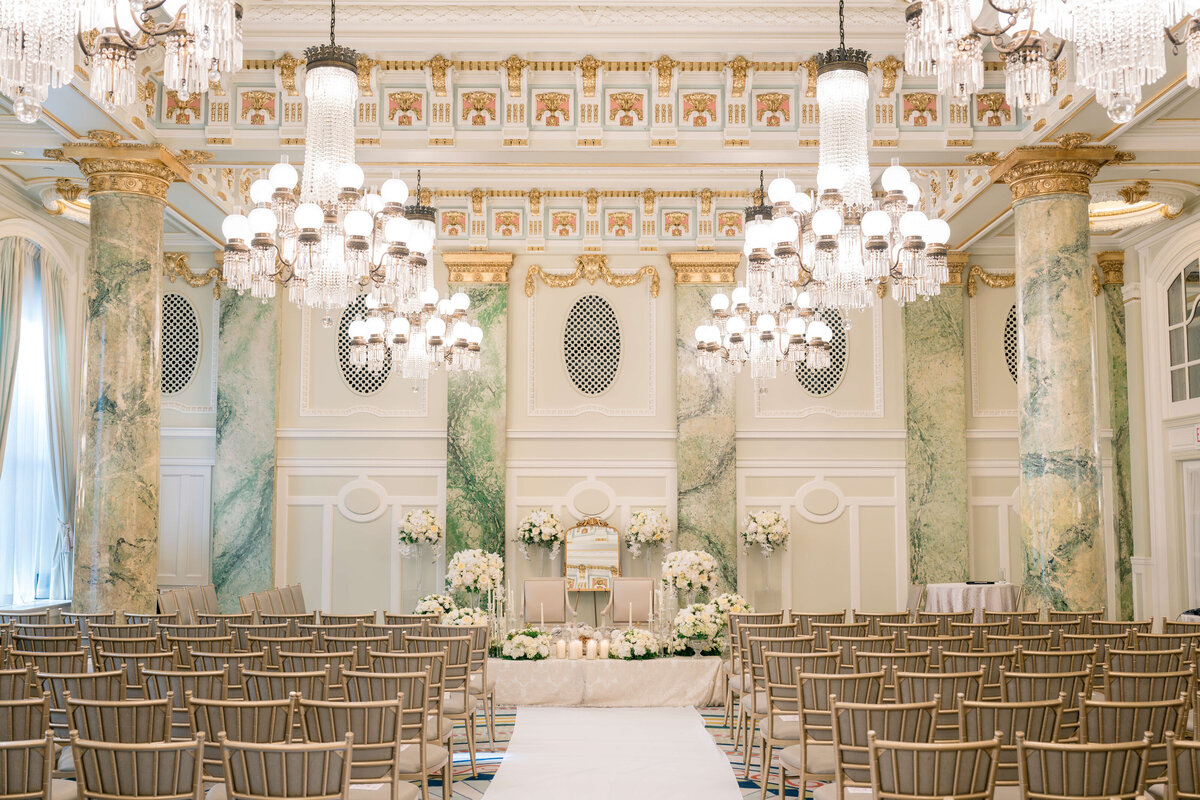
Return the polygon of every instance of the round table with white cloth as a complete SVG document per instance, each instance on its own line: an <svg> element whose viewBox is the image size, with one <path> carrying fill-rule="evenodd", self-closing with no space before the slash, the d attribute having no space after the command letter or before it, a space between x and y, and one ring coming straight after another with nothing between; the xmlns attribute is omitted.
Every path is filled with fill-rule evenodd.
<svg viewBox="0 0 1200 800"><path fill-rule="evenodd" d="M928 584L924 611L935 612L953 612L976 611L976 621L982 621L982 612L1009 612L1017 610L1016 605L1020 586L1006 582L983 584L970 584L969 583L936 583Z"/></svg>
<svg viewBox="0 0 1200 800"><path fill-rule="evenodd" d="M489 658L488 677L495 680L497 703L504 705L531 706L652 707L721 705L724 695L724 676L721 656L690 657L678 656L644 660L594 659L546 659L538 661Z"/></svg>

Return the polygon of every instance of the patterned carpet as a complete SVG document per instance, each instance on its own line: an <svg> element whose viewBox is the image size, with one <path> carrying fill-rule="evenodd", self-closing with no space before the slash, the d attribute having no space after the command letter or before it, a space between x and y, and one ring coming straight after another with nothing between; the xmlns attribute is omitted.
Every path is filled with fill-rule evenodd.
<svg viewBox="0 0 1200 800"><path fill-rule="evenodd" d="M486 732L481 724L478 733L478 778L470 779L470 766L462 736L456 735L455 777L453 799L458 800L478 800L484 797L490 781L498 769L513 728L515 717L515 707L498 707L496 723L498 743L493 746L486 742ZM738 780L745 798L760 798L760 789L757 750L749 781L741 779L744 763L740 756L733 752L733 743L728 730L722 724L724 710L720 707L700 709L709 731L728 758ZM431 781L431 800L440 800L440 782ZM768 798L777 798L777 773L773 773ZM787 797L798 797L798 785L790 778ZM804 795L811 800L811 789L822 784L812 782ZM530 797L538 796L537 787L531 787Z"/></svg>

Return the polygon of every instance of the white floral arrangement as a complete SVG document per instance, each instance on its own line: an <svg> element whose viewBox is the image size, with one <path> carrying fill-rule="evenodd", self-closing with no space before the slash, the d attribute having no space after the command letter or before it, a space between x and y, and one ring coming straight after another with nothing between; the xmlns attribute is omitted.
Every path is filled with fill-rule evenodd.
<svg viewBox="0 0 1200 800"><path fill-rule="evenodd" d="M746 548L755 545L761 546L765 556L770 556L774 550L787 544L790 534L787 522L779 512L772 510L761 511L748 513L739 534Z"/></svg>
<svg viewBox="0 0 1200 800"><path fill-rule="evenodd" d="M675 650L683 649L677 645L700 641L707 642L710 646L704 650L717 649L719 645L718 638L724 627L724 620L714 603L694 603L679 611L673 621L673 636L676 645Z"/></svg>
<svg viewBox="0 0 1200 800"><path fill-rule="evenodd" d="M433 545L435 559L439 554L440 546L443 538L443 530L432 510L428 509L409 511L400 527L398 533L399 549L402 556L407 557L411 555L414 547L421 544L428 544Z"/></svg>
<svg viewBox="0 0 1200 800"><path fill-rule="evenodd" d="M702 551L681 550L669 553L664 560L662 567L662 580L667 589L680 590L708 590L715 584L718 567L716 559L709 553Z"/></svg>
<svg viewBox="0 0 1200 800"><path fill-rule="evenodd" d="M444 615L442 619L442 624L446 625L461 626L480 626L489 624L489 618L487 612L481 609L473 608L457 608Z"/></svg>
<svg viewBox="0 0 1200 800"><path fill-rule="evenodd" d="M643 546L650 550L669 541L671 534L671 529L667 518L662 512L655 509L647 509L633 512L625 537L626 546L634 557L638 557Z"/></svg>
<svg viewBox="0 0 1200 800"><path fill-rule="evenodd" d="M528 548L532 546L538 546L550 548L550 558L556 557L564 539L565 533L561 522L554 513L546 509L535 509L525 516L518 528L516 539L523 556L528 560L529 556Z"/></svg>
<svg viewBox="0 0 1200 800"><path fill-rule="evenodd" d="M734 613L750 613L754 610L750 603L743 597L739 594L726 592L720 595L712 601L714 605L722 617L727 625L729 614Z"/></svg>
<svg viewBox="0 0 1200 800"><path fill-rule="evenodd" d="M651 632L639 629L629 629L619 632L615 632L610 642L609 658L623 660L640 660L658 657L661 647L658 638Z"/></svg>
<svg viewBox="0 0 1200 800"><path fill-rule="evenodd" d="M549 657L551 650L551 638L550 633L531 628L510 632L502 645L501 654L503 658L513 660L541 660Z"/></svg>
<svg viewBox="0 0 1200 800"><path fill-rule="evenodd" d="M455 610L457 606L455 602L450 596L442 594L431 594L420 598L417 603L414 612L416 614L430 616L442 616Z"/></svg>
<svg viewBox="0 0 1200 800"><path fill-rule="evenodd" d="M500 590L503 571L503 561L499 555L476 548L457 552L451 558L447 566L446 583L448 591L462 591L477 593Z"/></svg>

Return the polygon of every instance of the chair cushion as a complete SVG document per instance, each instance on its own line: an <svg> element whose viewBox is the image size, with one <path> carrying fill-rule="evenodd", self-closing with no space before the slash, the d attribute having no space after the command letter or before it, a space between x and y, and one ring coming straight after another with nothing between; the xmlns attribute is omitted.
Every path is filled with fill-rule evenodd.
<svg viewBox="0 0 1200 800"><path fill-rule="evenodd" d="M61 772L71 773L75 773L75 768L72 749L69 745L65 745L62 749L58 757L57 770Z"/></svg>
<svg viewBox="0 0 1200 800"><path fill-rule="evenodd" d="M388 800L392 799L391 789L392 783L365 783L361 784L351 784L349 791L349 800ZM397 787L394 800L416 800L420 795L420 789L416 785L402 781Z"/></svg>
<svg viewBox="0 0 1200 800"><path fill-rule="evenodd" d="M1001 786L999 785L995 787L994 800L1021 800L1022 792L1020 786Z"/></svg>
<svg viewBox="0 0 1200 800"><path fill-rule="evenodd" d="M1163 800L1166 794L1167 783L1154 783L1148 785L1146 794L1155 800Z"/></svg>
<svg viewBox="0 0 1200 800"><path fill-rule="evenodd" d="M469 691L473 694L479 695L483 693L480 688L482 680L482 676L477 673L470 676L469 687ZM495 690L496 681L493 673L488 673L487 692L490 693Z"/></svg>
<svg viewBox="0 0 1200 800"><path fill-rule="evenodd" d="M799 719L797 715L775 715L773 730L775 740L799 740L800 734ZM758 723L759 735L763 737L767 736L767 721L764 717Z"/></svg>
<svg viewBox="0 0 1200 800"><path fill-rule="evenodd" d="M420 773L420 751L416 745L410 744L402 747L398 762L398 768L401 775L414 775ZM433 772L441 769L446 762L449 755L447 749L439 745L425 744L426 764L428 771Z"/></svg>
<svg viewBox="0 0 1200 800"><path fill-rule="evenodd" d="M426 739L432 742L443 741L452 734L454 727L454 722L443 717L439 727L436 716L432 716L427 719L426 730Z"/></svg>
<svg viewBox="0 0 1200 800"><path fill-rule="evenodd" d="M840 800L873 800L874 792L870 787L862 786L851 786L844 789L844 797ZM830 782L813 790L812 795L814 800L838 800L836 786L836 782Z"/></svg>
<svg viewBox="0 0 1200 800"><path fill-rule="evenodd" d="M743 685L743 675L739 672L729 676L729 685L734 694L739 695L744 694Z"/></svg>
<svg viewBox="0 0 1200 800"><path fill-rule="evenodd" d="M794 745L783 749L780 754L780 761L791 770L798 773L803 768L811 775L833 775L836 768L835 752L832 745L810 744L807 747L807 763L801 764L804 757L804 745Z"/></svg>
<svg viewBox="0 0 1200 800"><path fill-rule="evenodd" d="M224 783L217 783L207 790L205 794L205 800L227 800L226 787Z"/></svg>
<svg viewBox="0 0 1200 800"><path fill-rule="evenodd" d="M60 779L52 779L50 789L48 794L49 800L74 800L78 795L78 788L75 781Z"/></svg>
<svg viewBox="0 0 1200 800"><path fill-rule="evenodd" d="M755 715L764 715L768 712L769 705L766 691L756 691L752 696L744 695L741 701L745 702L748 697L750 702L746 703L747 708Z"/></svg>
<svg viewBox="0 0 1200 800"><path fill-rule="evenodd" d="M443 715L455 716L474 712L478 705L478 696L468 696L466 704L466 708L464 710L464 698L461 691L457 691L452 693L445 693L443 703Z"/></svg>

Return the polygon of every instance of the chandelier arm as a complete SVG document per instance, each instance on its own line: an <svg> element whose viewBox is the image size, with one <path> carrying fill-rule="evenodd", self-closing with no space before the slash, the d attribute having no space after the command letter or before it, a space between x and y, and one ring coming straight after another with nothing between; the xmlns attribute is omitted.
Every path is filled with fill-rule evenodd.
<svg viewBox="0 0 1200 800"><path fill-rule="evenodd" d="M1188 33L1194 28L1200 25L1200 16L1196 15L1190 15L1187 19L1187 23L1182 27L1183 35L1177 38L1171 28L1164 27L1165 36L1174 48L1173 53L1177 53L1179 47L1185 45Z"/></svg>
<svg viewBox="0 0 1200 800"><path fill-rule="evenodd" d="M93 58L97 53L99 48L95 45L95 41L94 39L92 49L89 49L84 35L84 31L79 31L76 35L77 44L86 57L89 59Z"/></svg>
<svg viewBox="0 0 1200 800"><path fill-rule="evenodd" d="M154 23L151 17L152 12L164 6L166 0L149 0L145 5L141 14L131 14L134 23L140 31L153 39L173 33L184 30L183 13L179 13L168 23ZM158 43L153 41L149 44L140 48L126 40L128 45L137 49L146 50ZM114 18L116 13L116 9L114 5Z"/></svg>

